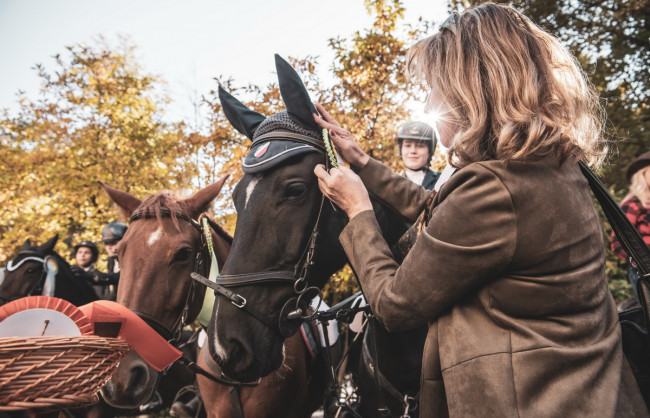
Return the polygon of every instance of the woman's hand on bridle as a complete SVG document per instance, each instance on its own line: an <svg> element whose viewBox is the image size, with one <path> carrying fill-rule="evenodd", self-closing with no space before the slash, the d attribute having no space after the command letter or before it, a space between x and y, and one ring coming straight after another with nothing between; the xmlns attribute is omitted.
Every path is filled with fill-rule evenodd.
<svg viewBox="0 0 650 418"><path fill-rule="evenodd" d="M373 210L367 190L359 176L349 168L342 165L338 167L332 168L327 172L324 165L320 164L315 167L314 172L318 179L319 187L324 195L349 215L347 216L351 219L359 213L368 210Z"/></svg>
<svg viewBox="0 0 650 418"><path fill-rule="evenodd" d="M342 158L356 168L361 169L366 165L370 157L360 148L355 139L346 129L342 128L332 116L324 109L320 103L316 102L315 106L318 111L324 118L314 114L314 118L317 124L323 128L328 129L331 138L337 150L340 154Z"/></svg>

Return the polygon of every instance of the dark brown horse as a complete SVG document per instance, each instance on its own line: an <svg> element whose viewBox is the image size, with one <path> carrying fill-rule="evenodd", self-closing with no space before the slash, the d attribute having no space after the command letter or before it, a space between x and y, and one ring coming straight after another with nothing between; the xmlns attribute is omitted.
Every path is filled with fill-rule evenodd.
<svg viewBox="0 0 650 418"><path fill-rule="evenodd" d="M299 295L308 287L321 288L332 273L342 267L347 260L338 241L338 236L348 219L321 196L313 171L316 164L328 164L320 129L314 122L312 116L316 112L299 77L285 61L275 56L280 89L287 111L268 118L247 108L224 90L220 89L221 104L231 124L254 142L243 166L245 175L236 187L233 197L239 215L231 253L218 283L237 294L235 298L218 297L209 331L208 345L211 355L229 377L249 381L270 374L284 361L283 342L304 315L304 302ZM365 339L366 358L357 358L358 370L353 370L363 386L359 388L365 416L377 416L385 412L391 415L404 411L402 393L417 394L419 383L419 368L422 350L422 335L418 330L412 335L386 335L385 330L376 329ZM406 230L406 224L389 209L373 201L378 221L389 244L394 243ZM391 389L381 382L379 374L366 372L367 366L384 368L381 378L391 380ZM412 351L419 352L408 364L400 360L399 355ZM376 347L396 341L392 348L377 351ZM408 375L402 383L399 375L406 370ZM391 392L398 392L396 402ZM379 403L371 398L380 396ZM400 342L406 350L398 348ZM358 350L360 357L365 350Z"/></svg>
<svg viewBox="0 0 650 418"><path fill-rule="evenodd" d="M87 282L73 274L68 263L53 250L58 239L58 234L44 244L40 245L32 245L30 240L26 240L16 258L8 262L2 283L0 285L0 305L12 300L27 296L40 295L45 294L63 299L77 306L83 305L98 299L91 285ZM58 271L52 271L54 281L48 281L48 269L52 270L54 268ZM48 256L51 260L49 264L45 262Z"/></svg>

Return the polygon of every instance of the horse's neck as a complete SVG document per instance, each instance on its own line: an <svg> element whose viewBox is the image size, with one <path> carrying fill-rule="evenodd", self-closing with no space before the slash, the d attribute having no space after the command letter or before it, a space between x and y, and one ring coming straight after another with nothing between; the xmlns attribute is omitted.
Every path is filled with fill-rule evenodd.
<svg viewBox="0 0 650 418"><path fill-rule="evenodd" d="M364 349L370 353L382 374L400 391L417 391L421 369L421 361L428 328L426 325L410 330L390 333L374 318L372 324L364 341Z"/></svg>
<svg viewBox="0 0 650 418"><path fill-rule="evenodd" d="M70 266L66 261L54 252L53 254L47 254L54 257L58 264L58 271L56 277L55 296L68 301L78 306L97 300L98 298L91 284L73 274Z"/></svg>
<svg viewBox="0 0 650 418"><path fill-rule="evenodd" d="M347 218L343 212L339 209L335 211L332 205L331 206L326 200L323 214L323 218L319 226L319 234L316 247L316 259L312 274L313 279L310 279L311 283L319 288L323 287L331 275L343 267L348 260L338 238L346 223Z"/></svg>
<svg viewBox="0 0 650 418"><path fill-rule="evenodd" d="M232 239L227 239L221 235L221 232L217 231L213 228L211 228L211 234L213 247L216 259L217 259L218 267L220 269L222 268L229 254L231 247Z"/></svg>

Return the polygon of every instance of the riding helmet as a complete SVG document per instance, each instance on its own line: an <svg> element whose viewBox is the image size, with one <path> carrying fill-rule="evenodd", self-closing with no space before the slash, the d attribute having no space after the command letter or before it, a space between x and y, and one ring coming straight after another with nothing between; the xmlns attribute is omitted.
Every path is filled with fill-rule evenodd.
<svg viewBox="0 0 650 418"><path fill-rule="evenodd" d="M397 140L400 156L402 152L402 143L404 139L415 140L425 142L429 150L429 158L432 158L437 144L437 138L434 129L426 123L418 121L412 121L406 123L403 127L399 129L397 136Z"/></svg>
<svg viewBox="0 0 650 418"><path fill-rule="evenodd" d="M92 254L92 256L91 263L95 263L97 261L99 253L98 248L95 243L94 243L90 241L81 241L73 247L75 256L80 247L86 247L90 249Z"/></svg>
<svg viewBox="0 0 650 418"><path fill-rule="evenodd" d="M113 243L120 241L123 237L127 229L127 225L121 222L113 221L104 228L102 232L102 237L101 241L108 244Z"/></svg>

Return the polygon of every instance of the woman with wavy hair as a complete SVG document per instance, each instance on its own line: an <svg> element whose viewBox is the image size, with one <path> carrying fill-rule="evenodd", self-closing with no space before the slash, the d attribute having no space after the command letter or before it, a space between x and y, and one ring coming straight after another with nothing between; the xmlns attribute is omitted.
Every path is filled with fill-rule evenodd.
<svg viewBox="0 0 650 418"><path fill-rule="evenodd" d="M374 218L368 190L413 222L425 205L429 193L366 155L351 136L320 105L316 106L325 119L315 118L330 134L341 155L353 168L315 169L321 191L349 215L350 222L339 237L375 315L390 332L428 324L429 330L424 350L420 402L421 417L453 416L470 417L646 416L647 410L621 348L621 331L613 298L608 290L602 225L577 161L598 165L606 155L602 115L597 96L567 48L511 7L487 3L445 20L439 32L411 47L408 60L411 73L424 79L430 90L427 106L443 116L438 126L441 142L449 149L448 160L455 171L446 182L438 181L428 221L401 265L396 264Z"/></svg>

